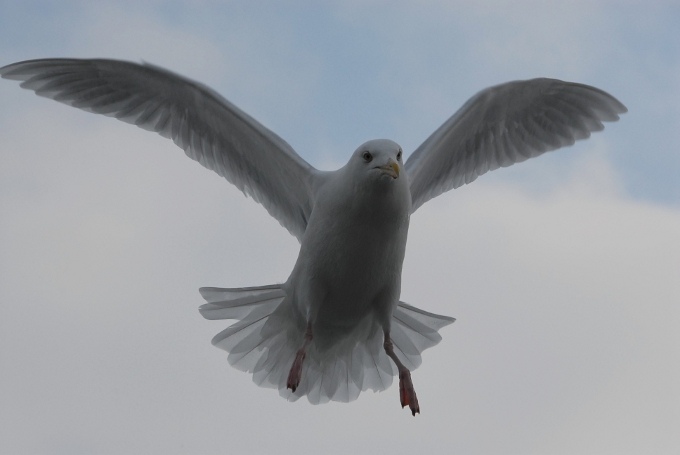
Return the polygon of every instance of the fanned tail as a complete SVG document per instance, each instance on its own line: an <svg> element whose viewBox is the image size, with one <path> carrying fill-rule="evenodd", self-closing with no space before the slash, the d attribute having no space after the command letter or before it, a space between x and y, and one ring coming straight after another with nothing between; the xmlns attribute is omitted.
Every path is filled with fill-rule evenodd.
<svg viewBox="0 0 680 455"><path fill-rule="evenodd" d="M400 301L392 316L391 336L396 354L408 369L412 371L422 364L421 354L424 350L434 346L440 342L442 338L438 331L444 327L455 322L455 318L436 314L425 311Z"/></svg>
<svg viewBox="0 0 680 455"><path fill-rule="evenodd" d="M229 364L242 371L252 372L262 356L273 349L272 341L277 340L286 332L280 334L272 333L266 338L262 329L271 315L284 300L286 295L281 286L270 285L268 286L226 289L222 288L202 288L198 290L208 303L202 305L199 309L200 313L207 319L211 320L228 319L234 319L238 321L212 338L212 344L230 353L228 357Z"/></svg>
<svg viewBox="0 0 680 455"><path fill-rule="evenodd" d="M198 309L206 319L237 319L235 323L215 336L212 341L214 345L229 352L228 360L231 365L240 370L252 373L254 382L260 386L278 389L281 396L293 401L305 395L313 405L331 401L351 402L364 390L382 391L389 387L398 371L383 350L383 330L374 318L368 317L349 334L329 348L319 351L313 341L309 346L303 367L301 383L293 394L286 386L288 373L303 338L306 322L291 303L281 285L226 289L222 288L201 288L200 292L207 302ZM456 319L423 311L400 301L392 317L391 336L397 356L410 371L421 365L421 352L442 340L438 330Z"/></svg>

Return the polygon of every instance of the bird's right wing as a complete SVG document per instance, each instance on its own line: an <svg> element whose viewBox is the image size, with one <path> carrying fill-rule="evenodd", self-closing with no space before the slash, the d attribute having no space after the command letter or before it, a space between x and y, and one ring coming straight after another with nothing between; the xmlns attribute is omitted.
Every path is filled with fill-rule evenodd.
<svg viewBox="0 0 680 455"><path fill-rule="evenodd" d="M479 176L491 170L511 165L573 143L577 140L589 137L591 132L603 129L602 122L618 120L618 115L627 111L625 106L606 92L591 86L552 79L541 78L531 80L510 82L485 89L473 97L426 140L409 158L405 165L409 180L412 199L412 212L433 197L473 181Z"/></svg>
<svg viewBox="0 0 680 455"><path fill-rule="evenodd" d="M153 65L101 59L86 60L76 59L42 59L19 62L0 68L0 75L4 78L23 81L21 87L33 90L39 95L91 112L111 116L170 138L191 158L223 177L265 207L267 211L300 240L306 228L313 204L312 191L315 169L306 162L282 139L208 87Z"/></svg>

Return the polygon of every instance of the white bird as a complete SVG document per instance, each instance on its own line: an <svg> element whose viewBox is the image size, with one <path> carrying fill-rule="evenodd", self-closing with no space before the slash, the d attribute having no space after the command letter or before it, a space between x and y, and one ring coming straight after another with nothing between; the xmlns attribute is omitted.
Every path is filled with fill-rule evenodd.
<svg viewBox="0 0 680 455"><path fill-rule="evenodd" d="M19 62L0 68L1 77L23 81L21 86L47 97L87 111L112 116L172 139L189 157L222 176L260 204L301 242L298 260L285 284L235 289L203 288L199 290L208 303L199 308L206 319L237 319L235 323L214 337L213 344L229 352L228 361L235 367L252 373L257 385L279 389L280 394L292 401L306 394L310 402L351 401L368 388L378 391L390 386L395 372L399 374L401 406L409 406L413 415L421 411L409 372L421 364L421 352L442 340L437 330L453 322L454 318L429 313L399 301L402 269L410 217L427 200L474 180L480 175L573 143L603 128L602 121L615 121L627 108L606 92L590 86L544 78L506 83L480 91L428 138L404 164L401 147L391 140L372 140L358 147L344 167L332 172L318 171L302 159L285 141L206 86L155 66L114 60L44 59Z"/></svg>

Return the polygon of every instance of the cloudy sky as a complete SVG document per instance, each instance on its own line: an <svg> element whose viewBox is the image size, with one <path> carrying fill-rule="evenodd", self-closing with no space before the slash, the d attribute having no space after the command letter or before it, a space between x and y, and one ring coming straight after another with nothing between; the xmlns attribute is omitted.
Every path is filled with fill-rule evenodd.
<svg viewBox="0 0 680 455"><path fill-rule="evenodd" d="M546 76L592 84L611 93L630 108L622 120L576 146L491 174L426 204L413 216L403 276L403 301L458 318L413 376L423 413L415 418L399 407L397 387L378 394L366 392L351 404L289 403L227 364L225 353L209 345L211 337L226 326L225 321L205 321L198 313L200 286L234 287L284 282L294 263L299 244L260 207L222 179L192 162L168 140L113 120L72 109L21 90L14 81L0 81L0 452L16 454L420 453L511 454L672 454L680 445L680 47L680 9L675 2L538 1L446 2L213 2L209 1L51 2L0 0L0 65L39 57L103 57L152 62L206 83L287 140L307 160L319 169L336 169L365 140L387 136L411 151L476 91L507 80Z"/></svg>

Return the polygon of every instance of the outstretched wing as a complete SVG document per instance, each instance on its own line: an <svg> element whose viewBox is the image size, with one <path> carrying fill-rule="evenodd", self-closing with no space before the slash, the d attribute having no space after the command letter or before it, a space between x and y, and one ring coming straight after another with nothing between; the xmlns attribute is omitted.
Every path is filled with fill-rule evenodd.
<svg viewBox="0 0 680 455"><path fill-rule="evenodd" d="M286 142L208 87L152 65L101 59L86 60L76 59L42 59L19 62L0 68L0 75L4 78L23 81L21 87L33 90L39 95L91 112L111 116L170 138L191 158L222 176L266 208L269 213L300 240L304 233L313 203L311 188L314 169L298 155Z"/></svg>
<svg viewBox="0 0 680 455"><path fill-rule="evenodd" d="M572 145L575 141L589 137L591 132L603 129L602 122L618 120L618 115L627 111L625 106L606 92L591 86L550 79L543 78L524 81L514 81L485 89L473 97L426 140L409 158L405 166L409 178L413 212L425 202L447 191L471 182L488 171L514 164L564 146Z"/></svg>

